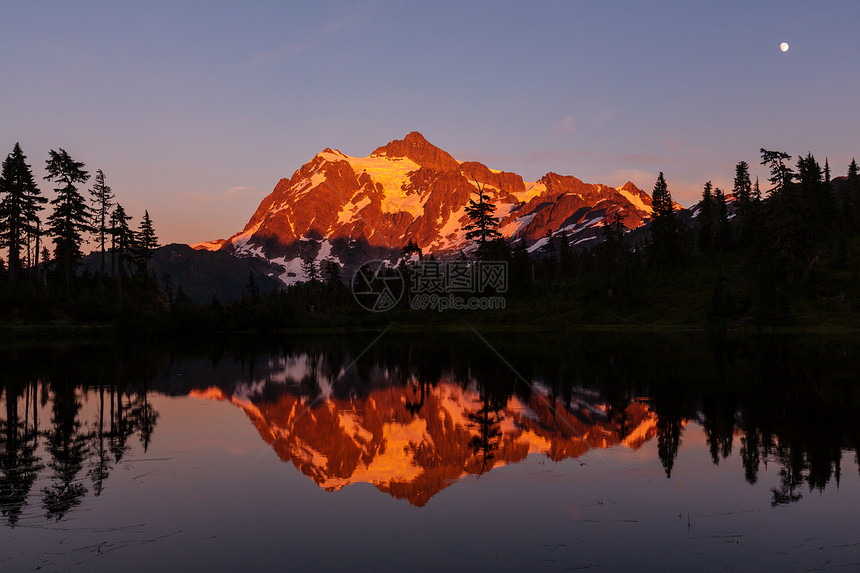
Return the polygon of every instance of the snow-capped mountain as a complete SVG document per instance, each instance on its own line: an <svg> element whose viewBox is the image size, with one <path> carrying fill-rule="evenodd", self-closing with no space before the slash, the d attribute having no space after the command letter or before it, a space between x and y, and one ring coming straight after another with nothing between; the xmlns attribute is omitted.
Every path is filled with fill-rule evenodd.
<svg viewBox="0 0 860 573"><path fill-rule="evenodd" d="M227 239L192 245L198 249L219 250L241 257L258 257L274 264L274 273L285 285L303 279L302 261L311 256L319 261L328 257L344 265L347 270L369 259L397 259L407 241L414 240L426 253L451 254L472 249L464 228L469 221L465 211L471 195L480 187L491 197L504 239L511 241L524 240L529 247L537 248L548 232L567 234L572 245L598 239L605 221L619 211L626 228L638 228L652 215L651 197L630 182L618 187L585 183L574 177L548 173L535 182L525 182L519 174L491 169L478 162L460 161L427 141L419 132L413 132L374 151L367 157L352 157L334 149L325 149L287 179L282 179L260 205L243 230Z"/></svg>

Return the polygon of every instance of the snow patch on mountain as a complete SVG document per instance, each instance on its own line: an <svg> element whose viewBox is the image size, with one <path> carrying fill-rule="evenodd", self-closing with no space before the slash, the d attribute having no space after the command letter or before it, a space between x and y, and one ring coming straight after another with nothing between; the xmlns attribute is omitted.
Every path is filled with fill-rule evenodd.
<svg viewBox="0 0 860 573"><path fill-rule="evenodd" d="M363 158L347 156L339 152L335 153L323 152L317 155L329 161L347 161L357 177L366 172L373 182L382 186L384 197L382 201L382 212L390 213L401 211L409 212L415 219L423 213L423 205L419 194L406 192L403 188L409 174L420 169L419 165L410 159L401 157L393 158L385 156L367 157Z"/></svg>
<svg viewBox="0 0 860 573"><path fill-rule="evenodd" d="M274 264L284 268L284 272L277 277L284 285L289 286L296 283L306 281L307 278L303 269L303 261L300 257L296 257L288 261L283 257L279 257L270 260Z"/></svg>
<svg viewBox="0 0 860 573"><path fill-rule="evenodd" d="M615 189L635 207L640 210L649 213L653 213L653 208L644 203L640 196L636 195L625 189L623 187L616 187Z"/></svg>
<svg viewBox="0 0 860 573"><path fill-rule="evenodd" d="M543 195L548 190L545 184L538 182L525 182L525 191L521 192L513 192L511 193L518 201L527 203L536 197Z"/></svg>
<svg viewBox="0 0 860 573"><path fill-rule="evenodd" d="M241 233L232 239L232 245L237 254L243 255L247 251L246 247L248 243L253 236L259 229L262 223L262 221L256 224L249 229Z"/></svg>
<svg viewBox="0 0 860 573"><path fill-rule="evenodd" d="M365 197L356 203L351 201L343 210L341 210L338 216L338 223L343 224L349 223L356 219L360 211L371 203L371 199L369 197Z"/></svg>
<svg viewBox="0 0 860 573"><path fill-rule="evenodd" d="M326 174L320 171L316 171L312 173L311 177L305 179L294 188L293 200L298 200L326 182ZM283 203L278 207L283 208Z"/></svg>

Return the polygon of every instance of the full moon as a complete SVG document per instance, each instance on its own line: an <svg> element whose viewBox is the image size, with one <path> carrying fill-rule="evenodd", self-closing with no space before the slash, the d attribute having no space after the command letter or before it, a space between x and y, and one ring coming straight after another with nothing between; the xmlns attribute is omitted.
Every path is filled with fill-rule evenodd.
<svg viewBox="0 0 860 573"><path fill-rule="evenodd" d="M787 52L789 49L789 44L786 42L782 42L779 47L782 52Z"/></svg>

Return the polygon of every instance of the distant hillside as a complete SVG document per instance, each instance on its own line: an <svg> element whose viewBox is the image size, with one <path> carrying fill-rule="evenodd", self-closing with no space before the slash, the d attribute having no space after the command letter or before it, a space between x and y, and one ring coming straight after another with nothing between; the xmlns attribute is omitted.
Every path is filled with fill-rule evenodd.
<svg viewBox="0 0 860 573"><path fill-rule="evenodd" d="M199 303L208 303L215 295L223 302L240 299L243 290L247 285L251 272L262 295L283 286L277 279L270 276L270 265L264 260L257 258L239 258L217 251L196 250L185 244L169 244L156 250L148 267L155 272L160 283L165 273L169 274L175 293L180 285L187 296L193 301ZM84 258L84 268L92 272L98 269L99 257L94 253Z"/></svg>

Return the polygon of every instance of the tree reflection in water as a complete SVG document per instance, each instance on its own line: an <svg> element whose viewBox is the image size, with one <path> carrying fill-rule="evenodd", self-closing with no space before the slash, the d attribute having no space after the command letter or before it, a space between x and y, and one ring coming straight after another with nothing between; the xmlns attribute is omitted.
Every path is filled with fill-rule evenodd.
<svg viewBox="0 0 860 573"><path fill-rule="evenodd" d="M418 506L465 474L479 475L538 451L554 461L580 456L592 449L622 445L637 447L653 439L667 478L671 478L687 424L701 424L711 460L715 466L738 452L747 482L756 484L762 467L775 463L780 484L772 489L773 505L801 501L804 488L817 491L840 481L842 452L858 449L860 392L854 381L857 345L852 341L767 338L708 341L694 337L596 335L530 336L496 334L488 338L528 385L480 341L466 336L388 336L364 352L368 337L349 336L296 340L254 340L146 348L95 346L14 349L0 352L3 370L0 433L0 513L10 527L19 523L23 510L37 495L44 518L61 520L90 494L97 497L109 486L111 473L129 452L135 435L145 453L157 432L158 414L150 403L150 392L171 396L193 395L230 401L243 408L281 458L292 463L325 489L338 489L354 481L367 481ZM83 419L82 401L95 404Z"/></svg>
<svg viewBox="0 0 860 573"><path fill-rule="evenodd" d="M138 434L145 452L159 416L148 402L147 384L152 378L154 364L140 370L132 382L123 380L121 367L113 379L105 380L104 367L113 362L121 364L123 359L103 348L79 347L54 349L34 348L2 353L5 376L1 389L6 416L0 420L2 431L0 455L0 512L10 526L16 526L42 470L50 470L43 480L48 483L40 489L42 509L46 518L59 520L80 503L91 489L95 496L100 495L112 469L128 450L127 439ZM89 394L98 396L99 405L95 420L81 419L82 399ZM50 406L49 426L40 426L39 411Z"/></svg>

